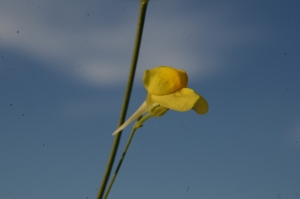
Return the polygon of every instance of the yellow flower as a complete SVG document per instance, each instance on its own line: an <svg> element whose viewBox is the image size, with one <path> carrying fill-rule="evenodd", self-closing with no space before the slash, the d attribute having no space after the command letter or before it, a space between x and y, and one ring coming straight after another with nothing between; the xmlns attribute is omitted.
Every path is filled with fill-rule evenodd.
<svg viewBox="0 0 300 199"><path fill-rule="evenodd" d="M168 66L159 66L161 67L154 68L150 70L146 70L144 74L143 82L145 87L148 92L146 101L149 109L154 104L159 104L164 107L174 110L183 112L188 110L193 109L199 114L203 114L207 113L208 109L208 104L204 98L193 90L187 87L188 77L185 71L172 68Z"/></svg>
<svg viewBox="0 0 300 199"><path fill-rule="evenodd" d="M145 113L150 112L152 116L159 117L163 115L169 109L182 112L187 111L191 109L195 110L199 114L203 114L207 113L208 109L208 103L202 96L198 94L193 90L187 87L188 81L188 77L185 71L172 68L168 66L160 66L150 70L146 70L144 74L143 81L144 86L148 92L147 95L146 100L134 114L122 125L112 134L115 135L123 129L130 123Z"/></svg>

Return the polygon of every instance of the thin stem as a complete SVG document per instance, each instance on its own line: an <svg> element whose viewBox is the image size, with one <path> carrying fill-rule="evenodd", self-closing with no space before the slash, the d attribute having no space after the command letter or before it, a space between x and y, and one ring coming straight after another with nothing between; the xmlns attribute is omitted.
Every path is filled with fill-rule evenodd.
<svg viewBox="0 0 300 199"><path fill-rule="evenodd" d="M140 46L143 30L146 13L148 2L148 0L141 0L140 5L140 10L138 22L137 27L136 37L134 47L133 53L130 70L126 89L121 112L119 122L119 126L124 122L129 102L133 83L136 69ZM105 172L101 183L97 197L97 199L101 199L103 195L109 178L114 161L119 144L119 143L121 136L121 131L119 134L115 136L110 154Z"/></svg>
<svg viewBox="0 0 300 199"><path fill-rule="evenodd" d="M125 156L128 148L130 144L134 134L137 128L133 128L129 138L127 142L126 146L124 150L121 158L118 165L112 178L110 183L109 184L108 189L107 187L106 192L103 198L104 199L106 199L110 191L116 177L121 166Z"/></svg>
<svg viewBox="0 0 300 199"><path fill-rule="evenodd" d="M103 199L106 199L109 193L117 175L120 168L124 159L130 144L132 139L134 135L136 130L141 127L142 127L143 122L153 116L151 115L153 114L149 113L144 117L137 121L133 127L132 131L126 145L121 158L119 161L118 165L113 176L111 180L104 196Z"/></svg>

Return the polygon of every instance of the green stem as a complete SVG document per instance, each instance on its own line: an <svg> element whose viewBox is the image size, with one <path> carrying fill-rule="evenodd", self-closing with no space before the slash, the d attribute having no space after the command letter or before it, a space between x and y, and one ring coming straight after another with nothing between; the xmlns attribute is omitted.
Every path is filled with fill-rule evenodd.
<svg viewBox="0 0 300 199"><path fill-rule="evenodd" d="M148 0L141 0L140 5L140 10L138 22L137 27L136 37L134 47L133 53L130 70L126 89L121 112L119 122L119 126L124 122L129 102L133 83L135 74L136 68L139 52L141 41L144 24L146 13L148 2ZM101 183L97 197L97 199L101 199L104 193L114 161L119 144L119 143L121 136L121 131L119 134L115 136L110 154L104 175Z"/></svg>
<svg viewBox="0 0 300 199"><path fill-rule="evenodd" d="M106 199L109 193L117 175L120 168L124 159L130 144L132 139L134 135L136 130L141 127L142 127L143 122L153 116L151 115L153 114L149 113L144 117L137 121L133 127L132 131L126 145L121 158L116 169L114 174L112 178L104 196L103 199Z"/></svg>

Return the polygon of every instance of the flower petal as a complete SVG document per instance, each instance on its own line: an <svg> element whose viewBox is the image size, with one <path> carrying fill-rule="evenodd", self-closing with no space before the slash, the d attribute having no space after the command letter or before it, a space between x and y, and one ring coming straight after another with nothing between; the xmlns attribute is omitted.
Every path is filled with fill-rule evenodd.
<svg viewBox="0 0 300 199"><path fill-rule="evenodd" d="M206 100L200 95L199 95L200 97L195 104L193 108L198 114L206 114L208 111L209 106Z"/></svg>
<svg viewBox="0 0 300 199"><path fill-rule="evenodd" d="M146 70L144 74L143 81L145 87L150 94L155 95L165 95L170 94L179 90L186 87L188 82L188 77L185 71L181 70L178 70L168 66L159 66L161 67L157 67L150 70Z"/></svg>
<svg viewBox="0 0 300 199"><path fill-rule="evenodd" d="M183 111L187 111L193 108L196 103L200 97L195 91L189 88L182 88L180 90L168 95L159 96L155 95L149 95L148 98L150 98L154 103L158 103L163 106L170 109L183 112ZM147 104L149 100L147 100Z"/></svg>

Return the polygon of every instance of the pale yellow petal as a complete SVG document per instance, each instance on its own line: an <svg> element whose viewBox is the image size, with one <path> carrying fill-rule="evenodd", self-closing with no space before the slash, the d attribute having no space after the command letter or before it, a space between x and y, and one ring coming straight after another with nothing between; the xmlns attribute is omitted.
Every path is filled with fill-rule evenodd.
<svg viewBox="0 0 300 199"><path fill-rule="evenodd" d="M150 70L146 70L144 74L143 81L145 87L148 92L149 93L153 95L165 95L170 94L179 90L182 88L186 87L188 82L188 77L185 71L181 70L178 70L168 66L159 66L161 67L157 67Z"/></svg>
<svg viewBox="0 0 300 199"><path fill-rule="evenodd" d="M112 135L115 135L121 131L132 122L148 111L147 105L145 100L142 104L132 116L125 122L120 126L118 128L116 131L114 131Z"/></svg>
<svg viewBox="0 0 300 199"><path fill-rule="evenodd" d="M200 97L195 104L193 108L198 114L206 114L208 111L209 106L207 101L200 95L199 95Z"/></svg>
<svg viewBox="0 0 300 199"><path fill-rule="evenodd" d="M174 110L184 112L182 111L187 111L193 108L196 103L200 97L195 91L189 88L182 88L180 90L168 95L158 96L154 95L150 95L149 97L152 101L153 103L157 103L167 108Z"/></svg>

